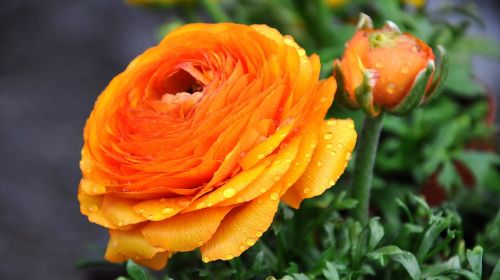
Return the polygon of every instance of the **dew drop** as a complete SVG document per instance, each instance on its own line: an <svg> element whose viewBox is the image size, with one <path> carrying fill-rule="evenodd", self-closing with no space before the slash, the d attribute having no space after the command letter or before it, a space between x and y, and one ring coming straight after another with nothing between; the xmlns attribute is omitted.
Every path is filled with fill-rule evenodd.
<svg viewBox="0 0 500 280"><path fill-rule="evenodd" d="M375 67L380 69L381 68L383 67L383 63L379 61L378 60L375 64Z"/></svg>
<svg viewBox="0 0 500 280"><path fill-rule="evenodd" d="M264 193L266 190L266 188L262 187L262 189L261 187L259 191L262 193Z"/></svg>
<svg viewBox="0 0 500 280"><path fill-rule="evenodd" d="M329 181L329 183L331 186L335 185L336 181L332 179Z"/></svg>
<svg viewBox="0 0 500 280"><path fill-rule="evenodd" d="M346 160L350 160L351 159L351 155L352 155L349 151L347 154L346 152L345 158Z"/></svg>
<svg viewBox="0 0 500 280"><path fill-rule="evenodd" d="M173 212L175 210L169 207L165 207L167 208L163 208L162 213L167 214L169 214Z"/></svg>
<svg viewBox="0 0 500 280"><path fill-rule="evenodd" d="M337 155L335 151L332 151L330 154L330 155L335 157Z"/></svg>
<svg viewBox="0 0 500 280"><path fill-rule="evenodd" d="M239 248L239 250L243 252L246 248L244 245L240 245Z"/></svg>
<svg viewBox="0 0 500 280"><path fill-rule="evenodd" d="M246 243L248 244L246 245L253 246L256 242L256 240L252 239L248 239Z"/></svg>
<svg viewBox="0 0 500 280"><path fill-rule="evenodd" d="M305 158L310 158L311 156L311 154L310 153L306 153L305 156Z"/></svg>
<svg viewBox="0 0 500 280"><path fill-rule="evenodd" d="M326 149L332 149L333 147L333 145L331 144L327 144L326 147Z"/></svg>
<svg viewBox="0 0 500 280"><path fill-rule="evenodd" d="M409 67L407 66L403 66L401 69L401 73L405 74L409 73Z"/></svg>
<svg viewBox="0 0 500 280"><path fill-rule="evenodd" d="M392 94L394 93L396 89L396 85L393 83L389 83L386 87L386 89L387 93Z"/></svg>
<svg viewBox="0 0 500 280"><path fill-rule="evenodd" d="M310 192L310 188L304 188L303 191L304 194L308 194Z"/></svg>
<svg viewBox="0 0 500 280"><path fill-rule="evenodd" d="M229 254L226 256L227 261L228 260L230 260L234 258L233 255Z"/></svg>
<svg viewBox="0 0 500 280"><path fill-rule="evenodd" d="M96 205L92 205L88 206L88 211L90 212L94 212L98 210L98 206Z"/></svg>
<svg viewBox="0 0 500 280"><path fill-rule="evenodd" d="M205 257L202 258L202 261L205 263L207 263L211 260L209 258L205 256Z"/></svg>
<svg viewBox="0 0 500 280"><path fill-rule="evenodd" d="M329 140L333 138L333 134L331 133L326 133L324 136L324 138L325 140Z"/></svg>
<svg viewBox="0 0 500 280"><path fill-rule="evenodd" d="M318 168L319 167L323 166L323 162L322 161L318 161L317 164Z"/></svg>
<svg viewBox="0 0 500 280"><path fill-rule="evenodd" d="M119 220L117 224L119 227L123 226L124 222L123 224L123 220Z"/></svg>
<svg viewBox="0 0 500 280"><path fill-rule="evenodd" d="M276 193L272 193L270 197L272 200L277 200L279 197L280 196Z"/></svg>
<svg viewBox="0 0 500 280"><path fill-rule="evenodd" d="M203 241L201 240L197 242L198 246L202 246L203 245Z"/></svg>
<svg viewBox="0 0 500 280"><path fill-rule="evenodd" d="M228 188L223 191L223 196L226 198L230 198L234 196L236 192L235 189L231 188Z"/></svg>
<svg viewBox="0 0 500 280"><path fill-rule="evenodd" d="M262 236L262 232L258 231L256 233L256 237L261 237Z"/></svg>
<svg viewBox="0 0 500 280"><path fill-rule="evenodd" d="M322 97L320 100L321 103L322 101L322 103L327 101L327 98L326 97Z"/></svg>
<svg viewBox="0 0 500 280"><path fill-rule="evenodd" d="M353 123L349 123L348 126L348 128L352 128L350 129L354 128L354 124Z"/></svg>
<svg viewBox="0 0 500 280"><path fill-rule="evenodd" d="M197 204L196 207L198 209L205 207L205 203L203 202L201 202Z"/></svg>
<svg viewBox="0 0 500 280"><path fill-rule="evenodd" d="M327 123L327 125L332 126L337 124L337 120L328 120Z"/></svg>
<svg viewBox="0 0 500 280"><path fill-rule="evenodd" d="M292 159L288 158L286 159L285 160L286 163L291 163L292 161Z"/></svg>
<svg viewBox="0 0 500 280"><path fill-rule="evenodd" d="M259 159L263 159L265 157L264 154L258 154L257 157Z"/></svg>
<svg viewBox="0 0 500 280"><path fill-rule="evenodd" d="M273 180L277 182L278 181L279 181L281 177L277 175L273 177Z"/></svg>

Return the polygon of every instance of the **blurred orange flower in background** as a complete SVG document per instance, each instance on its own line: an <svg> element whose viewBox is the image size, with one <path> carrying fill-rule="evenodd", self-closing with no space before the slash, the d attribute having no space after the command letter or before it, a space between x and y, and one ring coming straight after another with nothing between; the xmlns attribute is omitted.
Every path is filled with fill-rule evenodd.
<svg viewBox="0 0 500 280"><path fill-rule="evenodd" d="M80 166L83 174L78 193L82 213L91 221L109 229L110 237L105 257L111 262L121 262L131 258L141 264L157 269L164 267L172 253L200 249L203 261L226 260L238 256L257 241L270 225L281 200L297 209L303 199L319 195L335 183L344 170L356 142L356 134L352 120L323 120L333 100L336 84L334 77L319 81L320 62L316 54L308 57L292 38L264 25L249 26L225 23L221 24L190 24L170 32L159 45L149 49L132 61L125 71L114 78L99 97L84 129L84 144Z"/></svg>

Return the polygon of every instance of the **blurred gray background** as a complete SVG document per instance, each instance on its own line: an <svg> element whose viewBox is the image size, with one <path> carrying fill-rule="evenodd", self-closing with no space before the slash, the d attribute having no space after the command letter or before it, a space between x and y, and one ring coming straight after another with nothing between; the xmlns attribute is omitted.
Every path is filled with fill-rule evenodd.
<svg viewBox="0 0 500 280"><path fill-rule="evenodd" d="M156 43L154 29L166 20L166 16L142 9L130 7L120 0L94 0L74 1L52 0L42 1L0 0L0 152L1 156L0 183L0 279L114 279L119 270L99 271L100 278L94 274L95 270L77 270L74 263L83 256L98 256L107 239L107 231L90 223L80 214L76 195L80 172L78 167L84 122L91 110L96 97L114 75L122 71L131 59L148 47ZM500 66L498 62L481 59L476 62L478 76L482 77L496 93L500 88ZM494 1L477 1L487 22L486 30L475 29L499 39L498 3Z"/></svg>

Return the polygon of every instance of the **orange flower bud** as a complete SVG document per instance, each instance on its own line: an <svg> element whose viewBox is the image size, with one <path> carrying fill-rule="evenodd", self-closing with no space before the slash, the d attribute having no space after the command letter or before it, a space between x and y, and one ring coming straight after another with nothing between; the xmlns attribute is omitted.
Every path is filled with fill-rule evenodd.
<svg viewBox="0 0 500 280"><path fill-rule="evenodd" d="M352 120L323 120L332 102L336 86L334 77L319 81L320 63L318 55L308 56L290 36L283 36L276 30L264 25L223 24L188 24L169 33L160 44L149 49L132 61L125 71L114 78L98 99L85 127L81 163L82 177L78 193L82 213L91 221L109 229L110 239L105 256L108 261L119 262L129 259L156 269L163 268L172 253L200 249L203 261L226 260L236 257L253 245L269 227L281 201L297 208L303 199L319 195L334 184L345 169L356 141L356 134Z"/></svg>
<svg viewBox="0 0 500 280"><path fill-rule="evenodd" d="M347 44L342 60L335 61L335 74L338 79L341 74L343 81L343 88L347 96L347 103L353 107L369 107L364 109L372 115L377 115L380 108L391 110L397 107L412 91L421 79L425 79L423 90L427 91L431 87L435 66L435 57L431 48L422 41L410 34L400 32L396 25L390 22L381 29L371 29L371 20L365 15L361 23L361 27Z"/></svg>

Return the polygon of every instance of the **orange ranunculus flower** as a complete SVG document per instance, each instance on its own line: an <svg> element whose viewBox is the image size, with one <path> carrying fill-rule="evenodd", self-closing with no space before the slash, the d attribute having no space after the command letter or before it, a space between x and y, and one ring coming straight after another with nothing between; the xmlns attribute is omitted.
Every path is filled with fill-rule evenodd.
<svg viewBox="0 0 500 280"><path fill-rule="evenodd" d="M374 106L390 109L395 108L407 96L414 85L419 74L429 69L429 75L420 75L426 77L427 89L431 85L434 68L434 61L435 57L431 48L422 41L408 33L401 33L393 23L389 23L381 29L363 28L359 29L348 43L341 60L335 61L335 67L340 69L343 80L343 86L346 93L348 103L354 107L362 106L360 99L364 96L358 91L363 91L366 86L370 92L367 96Z"/></svg>
<svg viewBox="0 0 500 280"><path fill-rule="evenodd" d="M200 249L203 261L226 260L239 255L255 243L271 224L280 200L298 208L303 199L319 195L334 184L343 172L355 144L356 134L352 120L323 120L332 102L336 86L334 77L319 82L320 61L317 55L307 56L291 37L282 35L276 30L263 25L249 26L225 23L221 24L189 24L167 35L159 45L149 49L132 61L125 71L114 78L98 99L84 129L84 145L80 164L83 175L78 194L82 212L91 221L109 229L110 238L105 257L111 262L120 262L130 258L141 264L158 269L163 267L172 253Z"/></svg>

